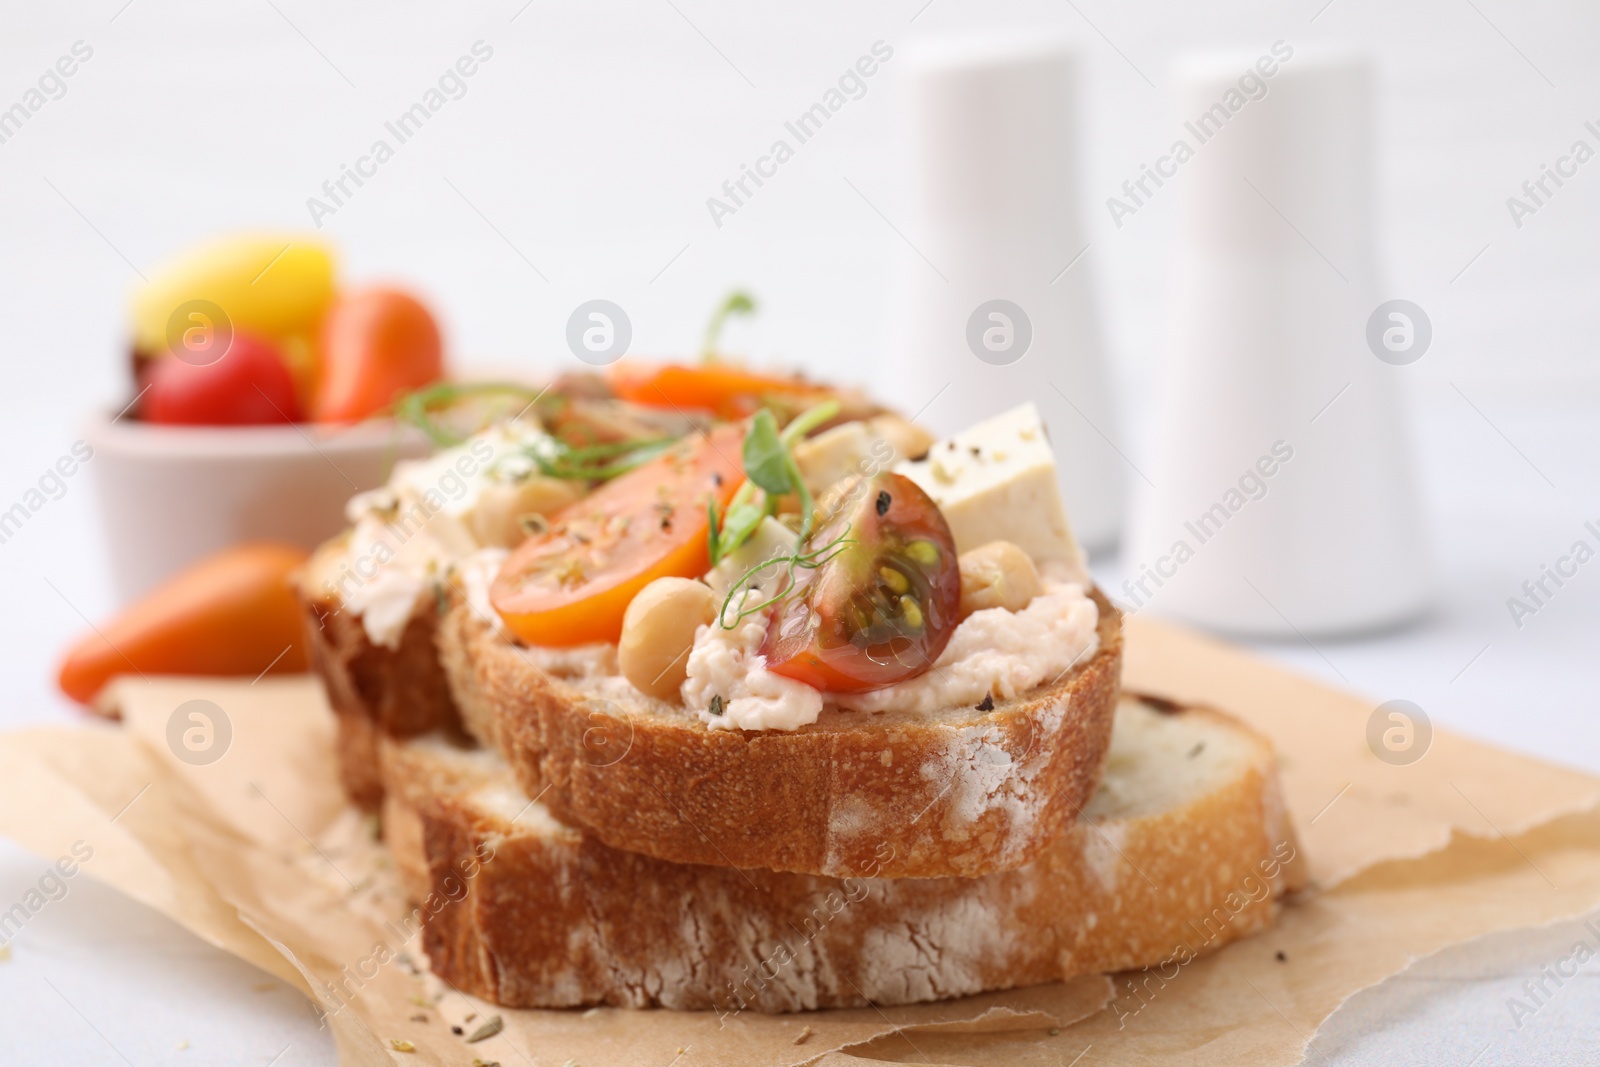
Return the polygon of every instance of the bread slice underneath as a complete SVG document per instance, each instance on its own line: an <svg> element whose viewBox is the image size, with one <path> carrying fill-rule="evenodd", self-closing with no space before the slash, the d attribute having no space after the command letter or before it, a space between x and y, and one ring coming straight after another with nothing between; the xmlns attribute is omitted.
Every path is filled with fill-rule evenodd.
<svg viewBox="0 0 1600 1067"><path fill-rule="evenodd" d="M1121 700L1104 781L1085 808L1032 863L979 878L901 879L817 876L673 863L616 849L556 819L544 805L528 799L503 761L487 749L465 749L440 736L381 742L385 783L384 835L421 918L430 966L445 982L504 1006L553 1008L600 1004L694 1010L782 1012L827 1007L907 1004L1137 968L1171 969L1272 923L1284 893L1302 886L1304 867L1281 799L1272 749L1261 737L1219 712L1130 698Z"/></svg>
<svg viewBox="0 0 1600 1067"><path fill-rule="evenodd" d="M1053 841L1099 784L1120 684L1121 616L1097 590L1098 648L1084 663L1028 694L978 707L964 705L930 714L896 711L868 713L825 707L817 722L792 731L711 730L684 707L646 697L618 675L613 649L601 646L562 651L521 647L501 635L467 603L457 603L440 622L437 641L454 699L469 732L501 751L528 795L544 792L543 801L562 821L586 828L608 845L666 860L846 877L871 869L883 877L978 876L1023 865Z"/></svg>
<svg viewBox="0 0 1600 1067"><path fill-rule="evenodd" d="M459 717L438 655L435 637L441 616L435 597L426 594L417 601L395 650L376 645L367 636L360 616L346 609L337 592L339 565L346 556L346 539L342 535L319 546L295 580L312 666L322 680L337 721L337 741L341 783L353 802L371 811L383 799L377 739L384 735L403 738L437 730L460 731Z"/></svg>

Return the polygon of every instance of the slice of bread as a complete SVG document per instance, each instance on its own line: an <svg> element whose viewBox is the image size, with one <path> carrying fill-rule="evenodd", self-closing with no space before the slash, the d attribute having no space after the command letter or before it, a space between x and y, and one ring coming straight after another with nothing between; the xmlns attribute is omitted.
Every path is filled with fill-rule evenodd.
<svg viewBox="0 0 1600 1067"><path fill-rule="evenodd" d="M382 743L386 783L383 831L408 891L423 916L426 949L435 974L460 989L508 1007L551 1008L602 1004L695 1010L780 1012L827 1007L906 1004L1146 967L1162 968L1166 980L1190 960L1271 924L1284 894L1302 886L1305 869L1281 798L1273 751L1264 739L1223 714L1129 697L1121 701L1104 782L1086 806L1030 865L980 878L905 879L824 877L673 863L619 850L561 822L520 790L508 766L488 749L466 750L439 736Z"/></svg>
<svg viewBox="0 0 1600 1067"><path fill-rule="evenodd" d="M1091 657L1050 684L1013 699L923 713L824 710L817 722L792 732L711 730L682 706L645 697L618 674L614 650L599 646L561 652L516 646L466 603L456 604L439 624L438 643L453 695L469 732L501 751L528 795L539 794L560 820L587 829L610 846L665 860L847 877L872 867L881 877L974 877L1026 864L1057 837L1099 783L1116 705L1121 659L1120 616L1097 590L1099 648Z"/></svg>
<svg viewBox="0 0 1600 1067"><path fill-rule="evenodd" d="M346 610L337 592L338 567L345 555L345 537L338 537L321 545L303 567L296 580L312 666L321 678L337 720L337 745L342 786L354 803L373 811L383 798L377 739L384 735L403 738L437 730L460 731L459 719L439 657L435 638L441 616L435 597L419 598L395 650L372 643L359 616Z"/></svg>

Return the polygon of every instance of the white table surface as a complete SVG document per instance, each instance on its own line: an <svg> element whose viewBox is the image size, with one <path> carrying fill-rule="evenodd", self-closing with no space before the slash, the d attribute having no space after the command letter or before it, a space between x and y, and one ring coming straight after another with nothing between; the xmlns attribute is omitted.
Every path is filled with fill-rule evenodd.
<svg viewBox="0 0 1600 1067"><path fill-rule="evenodd" d="M306 227L305 199L478 38L497 49L468 92L327 225L353 278L401 277L433 296L463 364L551 367L568 311L598 293L631 310L639 351L677 351L694 342L709 306L734 282L756 289L765 314L729 333L747 351L905 396L881 360L903 245L843 179L892 220L906 207L894 122L893 69L723 230L710 225L703 199L871 43L938 32L1045 27L1078 40L1087 58L1085 209L1126 428L1124 449L1137 460L1160 366L1174 212L1169 197L1115 231L1099 204L1170 139L1170 63L1186 50L1213 45L1258 52L1273 40L1358 43L1380 61L1379 189L1389 276L1434 317L1435 350L1408 374L1408 394L1440 575L1436 609L1416 626L1359 640L1263 644L1261 652L1374 700L1412 699L1440 725L1600 774L1599 570L1588 568L1519 631L1504 602L1600 515L1600 299L1600 163L1589 166L1520 231L1510 224L1503 201L1600 117L1600 11L1579 5L1302 3L1080 4L829 3L776 12L716 3L390 5L329 8L297 0L219 7L186 0L103 1L8 9L0 46L0 107L7 106L76 39L93 43L95 58L0 151L0 372L13 412L0 423L0 506L9 506L71 442L84 412L125 398L122 299L137 274L189 239L240 226ZM332 1064L332 1046L299 996L86 877L16 936L0 969L0 1062ZM1531 962L1509 952L1496 972L1408 977L1419 994L1351 1008L1329 1062L1446 1064L1574 1063L1594 1041L1600 982L1577 983L1521 1032L1511 1029L1503 1002ZM65 642L114 608L91 486L81 477L1 548L0 726L72 721L78 713L51 689L50 668ZM0 906L38 881L45 860L0 842ZM1095 567L1115 590L1116 560Z"/></svg>

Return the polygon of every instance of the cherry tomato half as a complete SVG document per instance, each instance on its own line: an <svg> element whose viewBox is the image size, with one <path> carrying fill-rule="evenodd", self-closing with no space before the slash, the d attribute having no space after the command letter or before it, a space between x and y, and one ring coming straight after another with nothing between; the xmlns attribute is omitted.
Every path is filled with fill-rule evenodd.
<svg viewBox="0 0 1600 1067"><path fill-rule="evenodd" d="M491 587L491 603L514 634L532 645L565 646L619 639L624 613L636 593L656 577L700 577L709 567L707 498L724 508L743 479L741 461L744 424L726 424L703 435L693 434L659 457L615 479L551 517L548 532L530 538L510 554Z"/></svg>
<svg viewBox="0 0 1600 1067"><path fill-rule="evenodd" d="M778 606L762 649L769 669L826 691L855 692L877 689L925 673L942 653L959 619L960 577L953 537L942 514L923 490L901 474L883 473L868 479L857 479L843 488L830 517L808 541L808 551L817 552L838 541L843 547L822 553L828 561L813 571L800 573L804 587Z"/></svg>
<svg viewBox="0 0 1600 1067"><path fill-rule="evenodd" d="M150 363L146 379L146 389L140 402L140 418L153 423L188 425L248 425L293 422L300 420L301 411L292 376L277 347L262 339L236 330L225 354L211 363L195 364L172 354Z"/></svg>

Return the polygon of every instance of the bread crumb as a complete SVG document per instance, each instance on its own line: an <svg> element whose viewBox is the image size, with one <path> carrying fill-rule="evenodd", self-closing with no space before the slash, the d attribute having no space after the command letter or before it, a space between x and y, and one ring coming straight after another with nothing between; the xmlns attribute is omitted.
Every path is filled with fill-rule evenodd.
<svg viewBox="0 0 1600 1067"><path fill-rule="evenodd" d="M390 1045L392 1049L399 1052L412 1053L416 1051L414 1044L408 1040L400 1039L390 1039Z"/></svg>
<svg viewBox="0 0 1600 1067"><path fill-rule="evenodd" d="M182 1051L189 1049L190 1043L188 1039L182 1039L176 1043L176 1049Z"/></svg>
<svg viewBox="0 0 1600 1067"><path fill-rule="evenodd" d="M493 1015L482 1024L466 1039L468 1043L475 1043L493 1037L503 1029L503 1018L499 1015Z"/></svg>
<svg viewBox="0 0 1600 1067"><path fill-rule="evenodd" d="M0 962L11 960L11 949L9 944L0 944Z"/></svg>
<svg viewBox="0 0 1600 1067"><path fill-rule="evenodd" d="M809 1037L814 1032L812 1026L806 1025L794 1039L792 1044L797 1045L803 1044Z"/></svg>

